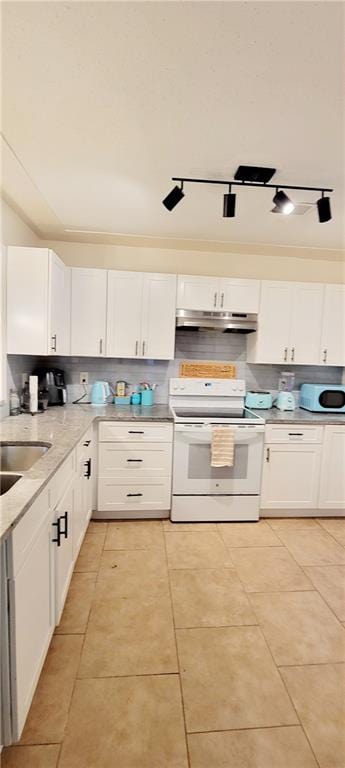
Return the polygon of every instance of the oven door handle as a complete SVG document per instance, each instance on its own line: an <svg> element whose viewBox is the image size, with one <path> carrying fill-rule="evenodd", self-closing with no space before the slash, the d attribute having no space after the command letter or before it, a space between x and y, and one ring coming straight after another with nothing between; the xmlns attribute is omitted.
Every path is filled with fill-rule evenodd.
<svg viewBox="0 0 345 768"><path fill-rule="evenodd" d="M181 435L184 442L189 442L205 444L210 444L212 441L212 430L199 430L194 430L176 431L175 439L177 442ZM239 443L249 443L255 440L259 434L263 434L264 428L258 428L252 429L234 429L234 439L235 445Z"/></svg>

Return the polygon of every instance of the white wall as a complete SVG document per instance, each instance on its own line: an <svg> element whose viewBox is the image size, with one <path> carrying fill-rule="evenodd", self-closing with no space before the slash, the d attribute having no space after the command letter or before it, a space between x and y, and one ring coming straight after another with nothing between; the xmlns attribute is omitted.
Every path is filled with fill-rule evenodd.
<svg viewBox="0 0 345 768"><path fill-rule="evenodd" d="M35 246L40 245L40 241L34 232L24 221L5 201L1 200L1 240L4 245L20 245Z"/></svg>
<svg viewBox="0 0 345 768"><path fill-rule="evenodd" d="M345 282L345 264L339 260L331 260L327 258L320 258L320 253L316 250L314 258L301 258L294 255L272 255L272 247L267 248L267 253L240 253L153 247L139 247L119 245L110 245L95 243L81 243L58 241L44 241L44 245L48 245L70 266L81 266L145 271L244 277L267 279L321 282ZM294 254L299 249L290 249L290 253ZM284 248L284 254L288 250Z"/></svg>

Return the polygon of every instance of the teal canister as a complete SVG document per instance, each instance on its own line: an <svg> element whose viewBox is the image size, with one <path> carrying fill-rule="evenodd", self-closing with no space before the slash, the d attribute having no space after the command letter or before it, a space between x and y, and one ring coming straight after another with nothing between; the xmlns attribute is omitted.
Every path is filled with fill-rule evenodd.
<svg viewBox="0 0 345 768"><path fill-rule="evenodd" d="M139 405L141 402L141 393L137 392L133 392L131 396L131 404L134 405Z"/></svg>
<svg viewBox="0 0 345 768"><path fill-rule="evenodd" d="M143 389L141 392L141 404L144 406L149 406L153 405L154 401L154 391L151 389Z"/></svg>

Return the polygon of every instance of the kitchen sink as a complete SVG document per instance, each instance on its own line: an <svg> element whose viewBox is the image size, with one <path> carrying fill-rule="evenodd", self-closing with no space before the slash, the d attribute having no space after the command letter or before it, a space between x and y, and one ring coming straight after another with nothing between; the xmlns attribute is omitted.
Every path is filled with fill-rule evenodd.
<svg viewBox="0 0 345 768"><path fill-rule="evenodd" d="M22 475L13 473L12 474L8 473L0 473L0 496L8 492L13 485L20 479Z"/></svg>
<svg viewBox="0 0 345 768"><path fill-rule="evenodd" d="M0 442L0 472L23 472L29 470L37 460L38 461L47 451L52 446L48 443L24 443L16 444L8 442Z"/></svg>

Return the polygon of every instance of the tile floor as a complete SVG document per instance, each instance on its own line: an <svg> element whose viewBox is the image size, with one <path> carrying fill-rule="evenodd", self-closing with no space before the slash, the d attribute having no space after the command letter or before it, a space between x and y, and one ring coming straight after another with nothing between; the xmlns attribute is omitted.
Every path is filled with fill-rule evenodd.
<svg viewBox="0 0 345 768"><path fill-rule="evenodd" d="M20 744L2 752L2 768L345 768L345 520L263 520L256 524L173 524L168 521L91 523L76 564L62 620L54 635Z"/></svg>

